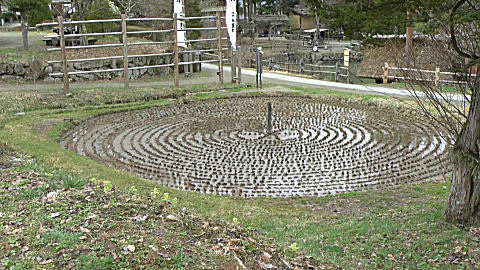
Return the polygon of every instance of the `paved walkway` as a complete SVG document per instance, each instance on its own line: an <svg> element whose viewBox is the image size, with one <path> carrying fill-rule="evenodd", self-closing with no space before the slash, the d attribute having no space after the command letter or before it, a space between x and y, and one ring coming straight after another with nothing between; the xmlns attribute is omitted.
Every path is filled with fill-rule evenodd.
<svg viewBox="0 0 480 270"><path fill-rule="evenodd" d="M384 87L342 83L305 78L272 72L264 72L263 77L263 84L315 88L319 88L331 90L336 90L349 92L375 94L400 97L411 97L411 92L404 89L400 89ZM211 64L202 64L202 73L188 78L180 75L180 85L205 84L219 82L216 73L218 66ZM44 89L47 87L55 89L62 89L64 85L60 83L54 84L48 83L26 84L12 84L0 83L0 92L5 91L32 90L32 91ZM114 87L122 87L124 82L118 81L102 81L74 83L71 84L71 89ZM158 80L145 80L131 81L130 86L135 87L173 86L173 78L162 78ZM251 69L242 69L242 83L255 84L255 79L256 71ZM445 94L444 98L459 102L463 102L463 96L458 94ZM224 82L229 82L231 77L230 72L230 67L224 66ZM425 94L417 92L417 95L423 96Z"/></svg>
<svg viewBox="0 0 480 270"><path fill-rule="evenodd" d="M319 80L288 75L271 72L264 72L262 76L264 84L278 84L294 86L309 87L315 87L328 89L345 90L353 92L358 92L391 96L406 97L410 97L413 95L409 90L375 86L369 86L354 84L350 84ZM251 69L242 69L242 80L249 83L255 83L256 71ZM455 101L463 101L463 95L447 93L443 97ZM218 66L211 64L202 64L203 69L218 70ZM228 67L224 67L225 75L225 79L230 79L230 72L231 68L227 66ZM423 97L424 93L416 92L418 96Z"/></svg>

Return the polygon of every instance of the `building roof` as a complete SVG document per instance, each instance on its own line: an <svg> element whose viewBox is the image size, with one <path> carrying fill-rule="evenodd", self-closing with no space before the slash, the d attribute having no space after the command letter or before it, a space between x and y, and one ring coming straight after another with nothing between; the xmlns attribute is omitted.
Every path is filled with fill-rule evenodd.
<svg viewBox="0 0 480 270"><path fill-rule="evenodd" d="M310 12L310 8L302 4L298 4L293 7L292 12L293 13L297 15L304 16L311 16L313 15L311 11Z"/></svg>
<svg viewBox="0 0 480 270"><path fill-rule="evenodd" d="M210 13L220 11L220 12L224 12L226 11L226 7L224 6L219 6L215 7L211 7L205 8L200 11L203 13Z"/></svg>
<svg viewBox="0 0 480 270"><path fill-rule="evenodd" d="M253 22L256 24L267 25L271 25L278 26L283 25L288 21L288 17L285 15L258 15L253 18Z"/></svg>

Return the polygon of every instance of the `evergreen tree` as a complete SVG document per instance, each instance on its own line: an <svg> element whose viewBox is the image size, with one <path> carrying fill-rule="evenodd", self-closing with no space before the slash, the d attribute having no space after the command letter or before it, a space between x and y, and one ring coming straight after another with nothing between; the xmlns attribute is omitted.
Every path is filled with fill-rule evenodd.
<svg viewBox="0 0 480 270"><path fill-rule="evenodd" d="M11 11L20 13L21 21L22 34L23 48L28 50L28 38L29 16L34 16L43 10L48 9L49 0L4 0L1 2L11 10ZM33 19L32 22L36 22Z"/></svg>

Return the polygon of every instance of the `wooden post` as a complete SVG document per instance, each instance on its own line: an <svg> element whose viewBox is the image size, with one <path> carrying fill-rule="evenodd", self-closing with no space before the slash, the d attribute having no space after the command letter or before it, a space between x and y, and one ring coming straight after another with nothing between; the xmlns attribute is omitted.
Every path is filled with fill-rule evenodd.
<svg viewBox="0 0 480 270"><path fill-rule="evenodd" d="M174 35L174 85L175 87L179 87L179 64L178 45L178 37L177 33L178 29L177 28L177 15L178 14L174 13L173 23Z"/></svg>
<svg viewBox="0 0 480 270"><path fill-rule="evenodd" d="M189 75L193 76L194 70L193 65L194 57L193 52L189 52L191 53L188 53L188 61L190 62L189 67L189 71L191 74Z"/></svg>
<svg viewBox="0 0 480 270"><path fill-rule="evenodd" d="M60 16L58 17L59 31L60 41L61 51L61 55L62 67L63 75L64 93L70 93L69 84L68 68L66 56L65 40L64 31L63 18L64 17Z"/></svg>
<svg viewBox="0 0 480 270"><path fill-rule="evenodd" d="M216 13L216 17L217 37L218 56L219 66L219 72L218 70L219 81L222 85L223 83L223 63L221 35L221 13L222 12L218 11Z"/></svg>
<svg viewBox="0 0 480 270"><path fill-rule="evenodd" d="M237 51L238 60L237 62L238 70L237 83L241 84L242 66L242 55L241 46L238 46Z"/></svg>
<svg viewBox="0 0 480 270"><path fill-rule="evenodd" d="M350 76L349 67L347 67L346 72L347 84L350 84Z"/></svg>
<svg viewBox="0 0 480 270"><path fill-rule="evenodd" d="M124 76L124 87L125 89L129 88L129 70L128 49L128 45L127 36L126 31L127 33L127 27L126 14L122 14L121 16L122 20L122 34L123 52L123 56Z"/></svg>
<svg viewBox="0 0 480 270"><path fill-rule="evenodd" d="M388 64L389 63L385 62L384 68L383 72L384 70L383 77L383 84L388 84L389 68Z"/></svg>
<svg viewBox="0 0 480 270"><path fill-rule="evenodd" d="M235 62L235 53L233 47L230 48L231 52L231 83L234 83L235 81L235 75L236 71Z"/></svg>
<svg viewBox="0 0 480 270"><path fill-rule="evenodd" d="M438 67L436 67L435 72L435 88L438 88L439 84L440 76L440 68Z"/></svg>
<svg viewBox="0 0 480 270"><path fill-rule="evenodd" d="M338 72L339 74L338 70L339 66L338 62L336 62L335 67L335 82L338 82Z"/></svg>
<svg viewBox="0 0 480 270"><path fill-rule="evenodd" d="M269 135L271 134L273 129L272 120L272 104L273 103L269 102L267 104L267 132Z"/></svg>

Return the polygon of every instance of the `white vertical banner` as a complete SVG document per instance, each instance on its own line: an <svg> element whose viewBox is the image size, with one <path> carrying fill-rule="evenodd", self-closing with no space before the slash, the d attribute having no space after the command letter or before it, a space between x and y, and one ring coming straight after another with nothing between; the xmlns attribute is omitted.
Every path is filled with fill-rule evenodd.
<svg viewBox="0 0 480 270"><path fill-rule="evenodd" d="M177 20L177 42L179 47L187 48L186 41L186 31L183 30L186 29L186 25L184 20ZM183 0L174 0L174 10L173 12L177 14L177 18L185 18Z"/></svg>
<svg viewBox="0 0 480 270"><path fill-rule="evenodd" d="M236 0L226 0L226 24L232 48L235 50L236 48L236 42L237 22L237 9L236 11L237 5Z"/></svg>

